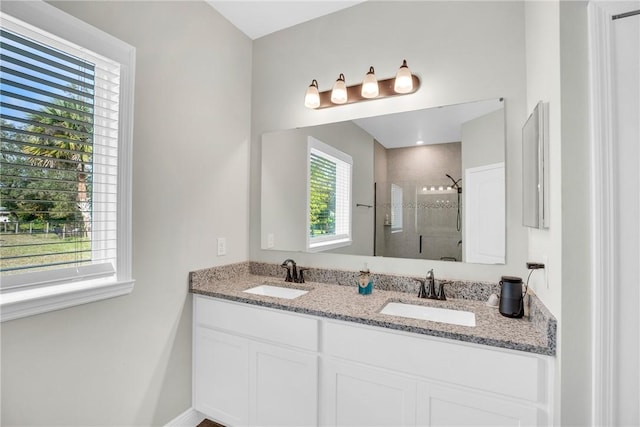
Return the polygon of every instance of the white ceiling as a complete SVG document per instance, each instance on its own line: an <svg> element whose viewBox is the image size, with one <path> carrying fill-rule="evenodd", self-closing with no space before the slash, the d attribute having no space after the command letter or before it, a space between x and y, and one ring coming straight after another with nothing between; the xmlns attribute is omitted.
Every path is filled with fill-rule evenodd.
<svg viewBox="0 0 640 427"><path fill-rule="evenodd" d="M204 0L214 8L235 26L243 32L253 40L274 32L317 18L360 3L365 0L331 0L327 1L311 0L292 0L284 1L256 0L252 1L236 0Z"/></svg>
<svg viewBox="0 0 640 427"><path fill-rule="evenodd" d="M497 110L503 108L503 102L497 99L480 101L399 113L353 120L353 122L371 135L387 149L414 146L418 140L422 140L425 145L455 142L461 141L461 125L468 121Z"/></svg>

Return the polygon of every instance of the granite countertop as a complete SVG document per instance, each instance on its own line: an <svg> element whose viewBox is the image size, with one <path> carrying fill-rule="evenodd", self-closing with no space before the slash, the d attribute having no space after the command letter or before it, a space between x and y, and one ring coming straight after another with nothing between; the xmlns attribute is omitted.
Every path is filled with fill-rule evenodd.
<svg viewBox="0 0 640 427"><path fill-rule="evenodd" d="M238 269L213 268L190 273L190 292L255 305L386 328L480 344L546 355L555 355L555 320L534 295L529 302L529 316L519 319L508 318L501 315L497 308L487 306L483 300L452 298L442 301L417 298L416 293L405 291L376 289L375 282L373 293L369 295L359 295L355 280L352 285L324 283L316 281L308 281L303 284L285 282L283 278L254 273L243 266ZM380 310L389 302L397 302L474 312L476 319L476 327L463 326L380 314ZM242 291L263 284L307 290L306 294L291 300L247 293Z"/></svg>

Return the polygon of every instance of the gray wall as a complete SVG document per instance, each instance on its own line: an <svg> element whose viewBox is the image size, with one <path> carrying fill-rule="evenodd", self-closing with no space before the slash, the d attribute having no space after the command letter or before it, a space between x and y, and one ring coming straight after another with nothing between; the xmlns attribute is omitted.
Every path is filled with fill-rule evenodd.
<svg viewBox="0 0 640 427"><path fill-rule="evenodd" d="M462 125L462 171L473 167L484 166L504 162L505 156L504 125L504 111L501 109L469 121Z"/></svg>
<svg viewBox="0 0 640 427"><path fill-rule="evenodd" d="M600 285L591 281L591 239L589 233L592 216L590 191L579 190L591 181L591 156L586 144L590 137L587 26L587 1L576 1L560 3L560 51L562 128L561 132L562 150L562 179L561 183L562 199L562 301L561 305L562 319L560 332L562 339L561 400L562 409L560 424L564 426L583 426L591 423L591 413L585 408L590 408L591 398L592 355L591 348L592 332L591 287Z"/></svg>
<svg viewBox="0 0 640 427"><path fill-rule="evenodd" d="M557 425L578 426L589 425L591 421L591 337L592 333L591 304L591 288L590 269L590 193L587 189L591 178L591 162L589 150L588 51L586 1L525 2L526 31L527 95L527 109L530 113L539 100L549 102L549 140L550 212L550 228L528 230L528 260L546 262L545 274L532 274L531 287L556 317L559 323L555 398L559 406L554 420Z"/></svg>
<svg viewBox="0 0 640 427"><path fill-rule="evenodd" d="M188 271L247 259L251 46L251 41L203 2L91 2L54 2L56 6L134 46L137 50L133 160L133 276L136 280L133 294L77 307L2 323L1 350L2 384L2 426L24 425L105 426L162 425L191 407L191 297L188 291ZM216 240L220 236L227 237L228 256L216 258Z"/></svg>
<svg viewBox="0 0 640 427"><path fill-rule="evenodd" d="M395 182L417 180L426 184L439 185L447 185L452 183L446 176L446 173L456 178L461 177L461 143L456 141L451 143L437 144L391 149L387 150L387 180Z"/></svg>
<svg viewBox="0 0 640 427"><path fill-rule="evenodd" d="M274 234L274 250L306 251L307 225L306 221L307 209L307 143L310 136L347 154L352 157L352 245L328 251L346 254L373 254L373 231L374 218L373 209L355 206L358 204L373 205L374 141L370 135L351 122L264 133L262 136L262 158L261 225L262 247L267 248L267 234Z"/></svg>

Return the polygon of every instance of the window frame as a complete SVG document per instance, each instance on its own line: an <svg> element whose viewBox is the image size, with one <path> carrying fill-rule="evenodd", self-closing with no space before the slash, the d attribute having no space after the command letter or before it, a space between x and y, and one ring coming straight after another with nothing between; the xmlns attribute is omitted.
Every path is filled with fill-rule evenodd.
<svg viewBox="0 0 640 427"><path fill-rule="evenodd" d="M88 303L127 294L133 290L134 282L132 275L132 214L131 210L132 178L133 107L135 66L135 48L116 38L42 1L30 1L28 2L3 2L0 11L0 19L4 20L5 14L15 18L36 28L119 63L120 67L120 96L118 124L118 169L117 192L117 271L115 276L109 279L69 281L46 286L28 287L3 290L0 294L0 321L5 321Z"/></svg>
<svg viewBox="0 0 640 427"><path fill-rule="evenodd" d="M307 174L306 209L307 213L306 218L306 250L309 252L319 252L352 245L352 240L353 227L352 220L352 208L353 170L353 159L349 154L345 153L330 145L326 144L312 136L308 136L307 149ZM348 213L346 218L348 229L347 233L332 237L324 237L320 239L312 239L309 234L310 224L310 185L311 163L311 155L312 149L343 162L349 165L348 190Z"/></svg>

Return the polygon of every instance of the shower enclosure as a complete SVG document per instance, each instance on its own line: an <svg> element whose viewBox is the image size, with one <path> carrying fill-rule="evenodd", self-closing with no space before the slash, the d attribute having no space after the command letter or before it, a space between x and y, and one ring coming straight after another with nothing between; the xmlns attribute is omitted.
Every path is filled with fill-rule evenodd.
<svg viewBox="0 0 640 427"><path fill-rule="evenodd" d="M462 202L460 180L451 182L444 176L442 181L432 183L415 181L387 182L376 183L376 224L375 255L388 257L429 259L455 261L462 261Z"/></svg>

